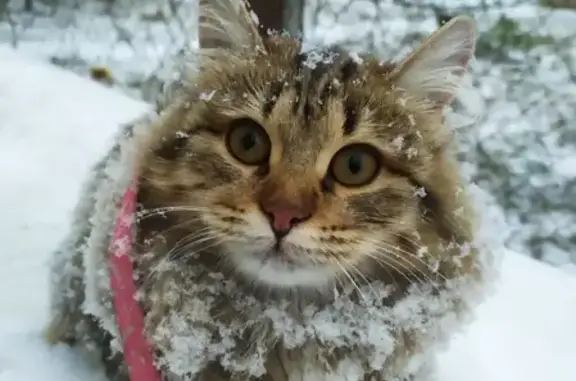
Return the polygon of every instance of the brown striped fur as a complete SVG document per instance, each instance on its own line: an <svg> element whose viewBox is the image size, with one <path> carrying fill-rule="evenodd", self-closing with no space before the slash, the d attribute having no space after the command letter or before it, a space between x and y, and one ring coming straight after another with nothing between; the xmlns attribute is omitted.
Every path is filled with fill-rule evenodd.
<svg viewBox="0 0 576 381"><path fill-rule="evenodd" d="M446 24L401 63L383 62L370 55L359 57L337 50L301 51L301 42L286 36L260 37L241 0L201 0L201 49L197 69L138 144L139 211L137 269L141 279L152 279L144 288L143 306L152 327L162 318L169 302L162 298L163 277L153 275L157 265L168 259L185 269L190 251L200 253L199 262L238 280L247 292L268 300L292 298L300 303L329 303L333 284L364 284L377 279L397 286L389 304L402 297L410 283L432 283L440 288L445 281L463 275L476 276L474 252L455 263L463 245L473 241L474 216L468 206L457 164L451 150L451 131L444 125L443 110L450 102L466 70L474 48L474 32L469 19L458 17ZM293 266L330 274L313 285L309 281L299 284L296 275L293 284L274 284L273 279L263 280L239 267L247 258L264 263L274 239L261 210L262 203L280 200L310 212L310 217L295 227L277 255L288 255ZM366 144L377 153L380 168L373 180L363 186L347 187L337 182L329 171L335 153L350 144ZM247 120L262 126L272 144L269 159L255 167L237 161L226 146L226 135L235 124ZM314 357L328 370L346 356L348 348L331 351L320 343L310 343L307 347L288 350L279 343L275 353L270 353L265 380L286 381L289 365ZM397 333L398 346L390 361L388 375L403 367L420 346L408 331ZM226 380L233 377L214 364L201 375L202 380ZM223 320L231 311L224 302L213 318ZM379 375L366 374L366 379L379 380ZM288 240L296 233L300 240Z"/></svg>

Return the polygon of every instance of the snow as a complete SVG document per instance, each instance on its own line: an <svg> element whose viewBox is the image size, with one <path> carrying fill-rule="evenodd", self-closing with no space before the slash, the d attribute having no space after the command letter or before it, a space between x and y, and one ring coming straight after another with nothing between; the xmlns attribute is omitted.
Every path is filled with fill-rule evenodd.
<svg viewBox="0 0 576 381"><path fill-rule="evenodd" d="M502 277L497 294L478 309L478 319L465 336L459 337L453 342L449 352L441 356L442 372L441 380L452 381L502 381L509 380L542 381L548 380L565 381L576 379L576 369L573 364L576 354L576 278L550 266L512 252L507 252L502 265Z"/></svg>
<svg viewBox="0 0 576 381"><path fill-rule="evenodd" d="M95 364L88 364L76 353L62 346L50 348L43 342L41 332L47 317L47 262L49 252L65 234L69 217L88 167L105 151L119 125L143 113L149 106L71 74L22 57L8 49L0 47L0 175L3 185L0 189L0 230L4 248L0 254L3 260L0 274L0 381L95 381L104 379ZM534 261L515 252L506 252L503 263L502 276L496 295L480 307L477 320L466 334L457 337L449 351L441 355L440 379L444 381L538 381L542 380L567 381L576 379L576 368L572 365L576 355L576 278L567 272Z"/></svg>
<svg viewBox="0 0 576 381"><path fill-rule="evenodd" d="M141 87L155 86L154 80L156 75L166 76L165 72L170 70L171 61L165 57L173 57L184 47L197 48L196 31L197 0L183 2L114 0L111 11L116 17L110 17L110 11L104 11L112 4L92 1L83 2L69 1L61 1L54 5L45 5L40 2L35 2L35 12L31 13L18 12L23 8L21 2L14 0L11 4L10 22L0 22L0 45L9 44L31 57L41 57L66 66L81 74L87 75L91 66L100 65L111 68L116 86L128 92L136 93L135 88L141 93Z"/></svg>
<svg viewBox="0 0 576 381"><path fill-rule="evenodd" d="M80 367L58 365L80 363L74 356L61 348L48 351L41 339L40 333L46 318L48 281L46 268L47 254L65 234L69 215L75 203L80 187L80 179L84 177L90 163L105 151L119 123L125 122L147 109L145 105L67 72L20 58L6 48L0 48L0 174L2 185L0 189L0 237L5 246L0 255L4 263L0 270L0 381L53 380L80 380L91 381L99 378L84 376Z"/></svg>

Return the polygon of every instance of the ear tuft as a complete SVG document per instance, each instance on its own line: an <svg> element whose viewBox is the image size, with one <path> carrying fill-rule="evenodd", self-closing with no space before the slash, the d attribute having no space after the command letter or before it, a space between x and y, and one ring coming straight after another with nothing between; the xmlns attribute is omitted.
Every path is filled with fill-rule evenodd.
<svg viewBox="0 0 576 381"><path fill-rule="evenodd" d="M258 30L258 23L257 16L249 8L245 0L199 0L199 43L201 49L223 49L236 51L245 49L254 50L259 50L264 48L263 42Z"/></svg>
<svg viewBox="0 0 576 381"><path fill-rule="evenodd" d="M392 74L393 80L402 88L410 94L421 97L431 102L434 108L442 108L451 102L463 79L467 72L469 64L474 55L476 34L473 20L466 16L457 16L445 24L424 41L421 45L399 64L397 68Z"/></svg>

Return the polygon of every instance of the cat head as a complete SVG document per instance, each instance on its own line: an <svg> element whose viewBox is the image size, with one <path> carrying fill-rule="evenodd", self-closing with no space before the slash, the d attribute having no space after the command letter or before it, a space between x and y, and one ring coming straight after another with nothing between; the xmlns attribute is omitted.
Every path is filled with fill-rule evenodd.
<svg viewBox="0 0 576 381"><path fill-rule="evenodd" d="M375 58L328 50L301 51L301 42L286 36L261 36L246 5L238 0L201 1L200 52L197 75L185 87L181 97L171 103L151 132L141 164L142 202L147 209L173 207L166 217L171 229L180 231L166 255L206 251L251 281L279 288L318 287L334 281L396 273L406 277L427 271L441 254L437 249L455 237L467 238L467 217L456 223L461 183L447 149L451 134L443 124L442 110L451 102L473 56L475 36L472 20L460 16L448 22L399 63L382 62Z"/></svg>

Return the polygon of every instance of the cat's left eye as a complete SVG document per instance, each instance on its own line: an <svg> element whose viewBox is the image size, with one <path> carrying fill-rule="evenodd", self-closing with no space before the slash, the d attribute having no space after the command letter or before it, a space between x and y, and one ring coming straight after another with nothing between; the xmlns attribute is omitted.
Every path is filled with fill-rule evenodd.
<svg viewBox="0 0 576 381"><path fill-rule="evenodd" d="M271 143L268 135L262 126L250 119L240 119L233 122L226 137L227 147L232 156L242 163L249 165L258 165L262 164L268 160L271 148Z"/></svg>
<svg viewBox="0 0 576 381"><path fill-rule="evenodd" d="M380 157L378 152L374 147L364 144L354 144L340 149L333 157L330 167L330 171L333 179L345 186L354 187L366 185L374 179L380 170Z"/></svg>

